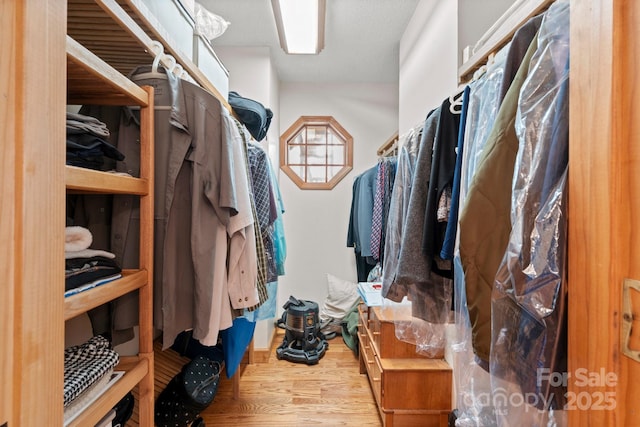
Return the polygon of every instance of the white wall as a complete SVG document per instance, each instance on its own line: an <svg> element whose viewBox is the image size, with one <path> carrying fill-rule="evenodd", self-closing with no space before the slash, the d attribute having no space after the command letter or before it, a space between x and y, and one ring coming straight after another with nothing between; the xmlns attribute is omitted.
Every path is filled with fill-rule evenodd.
<svg viewBox="0 0 640 427"><path fill-rule="evenodd" d="M429 110L439 105L445 97L455 92L458 86L457 71L461 64L462 52L465 46L474 44L484 33L513 2L512 0L460 0L456 1L444 0L420 0L400 42L399 93L399 130L401 134L423 121Z"/></svg>
<svg viewBox="0 0 640 427"><path fill-rule="evenodd" d="M399 131L401 135L417 124L422 122L430 110L440 105L444 98L452 94L457 89L458 15L458 2L449 0L421 0L418 5L400 42L399 87Z"/></svg>
<svg viewBox="0 0 640 427"><path fill-rule="evenodd" d="M279 115L278 111L279 99L279 80L271 60L269 47L239 47L235 48L217 47L216 53L229 72L229 88L245 97L253 99L263 104L274 112L274 118L271 123L267 136L260 145L269 153L274 169L278 164L278 156L279 124L277 119ZM272 335L275 327L273 319L257 322L254 337L254 348L259 349L269 348Z"/></svg>
<svg viewBox="0 0 640 427"><path fill-rule="evenodd" d="M458 58L458 66L462 64L462 50L467 46L473 47L482 36L514 2L513 0L458 0L458 43L459 47Z"/></svg>
<svg viewBox="0 0 640 427"><path fill-rule="evenodd" d="M326 273L330 273L338 277L353 281L357 280L353 249L346 247L346 240L354 177L377 163L376 149L397 130L397 88L395 84L322 84L280 83L280 128L282 133L302 115L331 115L354 137L354 169L332 190L300 190L284 173L280 173L280 184L285 204L284 222L287 244L286 274L279 282L278 309L282 312L282 306L289 296L315 301L321 306L327 295Z"/></svg>

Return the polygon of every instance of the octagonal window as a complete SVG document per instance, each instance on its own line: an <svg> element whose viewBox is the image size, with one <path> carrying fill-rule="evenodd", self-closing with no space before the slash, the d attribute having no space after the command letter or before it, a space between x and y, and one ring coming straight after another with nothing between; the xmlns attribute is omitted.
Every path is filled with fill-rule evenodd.
<svg viewBox="0 0 640 427"><path fill-rule="evenodd" d="M332 116L302 116L280 136L280 167L300 189L332 189L351 171L352 167L353 138Z"/></svg>

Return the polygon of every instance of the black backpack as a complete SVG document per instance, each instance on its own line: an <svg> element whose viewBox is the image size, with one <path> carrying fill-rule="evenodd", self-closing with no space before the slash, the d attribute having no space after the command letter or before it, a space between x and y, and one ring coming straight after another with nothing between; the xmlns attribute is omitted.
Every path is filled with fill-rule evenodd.
<svg viewBox="0 0 640 427"><path fill-rule="evenodd" d="M269 128L273 113L269 108L265 108L262 104L254 100L240 96L237 92L229 91L228 101L239 121L244 125L255 140L260 141L265 137Z"/></svg>
<svg viewBox="0 0 640 427"><path fill-rule="evenodd" d="M199 414L213 402L218 387L222 366L219 362L211 360L203 356L197 356L192 360L184 365L180 372L174 376L166 387L157 398L155 408L155 424L159 427L188 426L192 425L199 426L205 425L202 419L198 418Z"/></svg>

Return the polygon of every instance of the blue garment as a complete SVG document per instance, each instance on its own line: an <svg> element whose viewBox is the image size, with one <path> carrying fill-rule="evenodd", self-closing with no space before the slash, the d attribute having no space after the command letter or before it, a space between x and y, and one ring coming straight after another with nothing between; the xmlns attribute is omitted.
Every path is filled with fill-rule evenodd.
<svg viewBox="0 0 640 427"><path fill-rule="evenodd" d="M375 185L377 173L377 166L374 166L363 173L360 177L360 182L357 195L358 199L357 210L355 213L357 220L357 235L360 242L356 242L356 249L360 249L360 256L367 258L373 258L370 242L371 242L373 211L373 207L375 192Z"/></svg>
<svg viewBox="0 0 640 427"><path fill-rule="evenodd" d="M373 212L373 207L375 191L375 185L377 173L377 166L374 166L355 178L352 191L352 199L347 237L347 247L353 247L355 252L358 281L367 281L367 276L375 264L371 250L371 244Z"/></svg>
<svg viewBox="0 0 640 427"><path fill-rule="evenodd" d="M466 86L463 93L463 97L459 131L458 136L455 167L454 174L454 178L452 186L452 196L450 210L443 245L440 253L440 257L445 260L452 260L457 229L460 188L461 171L462 167L463 151L466 123L467 111L468 113L470 87Z"/></svg>
<svg viewBox="0 0 640 427"><path fill-rule="evenodd" d="M277 299L277 289L278 281L265 283L268 299L256 309L252 311L245 309L243 315L245 319L251 322L256 322L262 320L266 320L275 318L277 313L276 301Z"/></svg>
<svg viewBox="0 0 640 427"><path fill-rule="evenodd" d="M241 316L233 320L233 324L230 328L220 331L220 335L222 340L227 377L232 377L236 371L253 336L255 328L255 322L251 322Z"/></svg>
<svg viewBox="0 0 640 427"><path fill-rule="evenodd" d="M277 275L282 277L285 273L285 263L287 252L286 243L283 220L283 215L285 211L283 199L273 167L270 161L268 161L269 173L276 200L277 208L277 217L273 225L273 234L274 256L276 265Z"/></svg>

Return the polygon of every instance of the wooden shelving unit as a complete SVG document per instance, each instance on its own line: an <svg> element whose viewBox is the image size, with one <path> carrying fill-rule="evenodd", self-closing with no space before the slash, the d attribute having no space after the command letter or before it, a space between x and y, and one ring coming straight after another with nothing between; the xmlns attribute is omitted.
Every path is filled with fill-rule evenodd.
<svg viewBox="0 0 640 427"><path fill-rule="evenodd" d="M360 373L367 374L383 425L387 427L410 425L429 427L446 427L448 414L451 410L452 369L443 358L443 354L436 355L435 359L416 354L416 345L398 340L395 335L395 320L402 316L402 319L410 318L410 313L388 313L379 307L369 307L360 303L358 328Z"/></svg>
<svg viewBox="0 0 640 427"><path fill-rule="evenodd" d="M122 278L67 298L64 304L64 317L65 321L135 290L139 290L139 355L134 358L124 358L116 369L126 371L125 375L114 384L95 402L81 413L70 425L75 426L94 425L121 399L137 385L138 389L139 420L141 425L153 426L153 411L154 399L152 299L153 267L153 168L154 163L153 90L148 87L140 88L111 66L67 35L66 42L68 72L67 77L67 103L80 104L86 103L118 105L132 105L140 107L140 138L141 154L140 177L130 177L65 165L65 186L67 191L76 193L130 194L140 196L140 239L139 270L125 270Z"/></svg>

